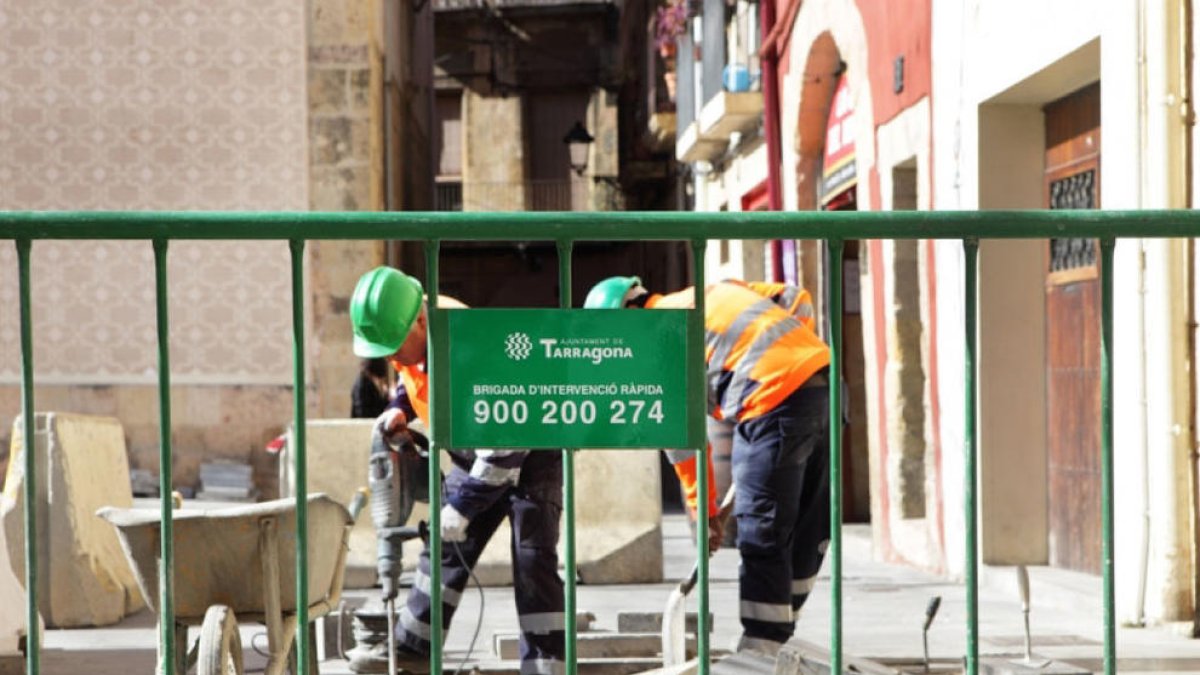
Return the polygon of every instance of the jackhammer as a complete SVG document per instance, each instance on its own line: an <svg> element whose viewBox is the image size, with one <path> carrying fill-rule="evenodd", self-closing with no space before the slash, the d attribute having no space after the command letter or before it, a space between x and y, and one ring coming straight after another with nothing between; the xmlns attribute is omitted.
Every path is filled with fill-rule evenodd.
<svg viewBox="0 0 1200 675"><path fill-rule="evenodd" d="M371 495L371 514L377 537L377 572L382 588L382 595L387 621L388 674L396 674L395 600L398 593L399 579L402 569L402 546L404 542L419 537L425 540L429 534L424 520L416 526L404 526L411 514L415 501L428 501L428 489L426 481L427 463L417 449L426 438L416 430L409 434L409 441L393 446L384 436L381 430L375 429L368 466L368 478Z"/></svg>

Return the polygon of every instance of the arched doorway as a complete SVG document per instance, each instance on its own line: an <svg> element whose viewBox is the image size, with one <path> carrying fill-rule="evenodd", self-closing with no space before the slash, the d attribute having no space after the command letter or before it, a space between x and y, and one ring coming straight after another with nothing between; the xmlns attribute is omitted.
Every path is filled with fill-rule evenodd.
<svg viewBox="0 0 1200 675"><path fill-rule="evenodd" d="M830 31L819 34L809 47L799 87L799 106L795 132L795 208L803 210L847 210L856 208L858 194L854 142L858 128L854 120L853 96L846 73L848 68ZM868 522L871 517L869 454L867 427L864 347L859 276L859 241L846 241L842 253L843 260L842 363L841 376L846 393L842 454L843 472L843 518L845 522ZM801 284L813 291L822 335L829 336L828 309L825 300L829 284L826 278L828 252L822 241L798 241L797 275Z"/></svg>

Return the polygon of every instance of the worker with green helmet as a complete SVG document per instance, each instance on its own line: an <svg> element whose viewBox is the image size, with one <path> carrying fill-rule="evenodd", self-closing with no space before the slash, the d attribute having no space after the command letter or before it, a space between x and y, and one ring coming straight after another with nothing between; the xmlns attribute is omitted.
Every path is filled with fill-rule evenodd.
<svg viewBox="0 0 1200 675"><path fill-rule="evenodd" d="M829 347L812 332L811 305L803 307L806 294L799 289L724 280L705 288L706 379L710 416L733 423L732 456L737 544L742 561L739 571L739 609L743 632L737 648L774 657L794 632L795 617L812 590L829 539L828 384ZM693 308L695 291L690 288L667 295L650 294L636 276L610 277L593 286L583 305L588 308ZM721 537L711 457L699 468L693 451L668 451L693 510L698 499L698 471L708 471L710 527L710 548Z"/></svg>
<svg viewBox="0 0 1200 675"><path fill-rule="evenodd" d="M560 453L478 449L450 451L453 466L444 481L440 531L443 540L442 569L443 624L447 629L472 570L493 534L506 517L511 521L514 591L521 631L521 673L556 674L564 671L565 631L563 584L558 574L557 544L562 506L562 470ZM419 281L393 268L379 267L361 276L350 301L354 354L364 358L385 357L400 375L396 394L388 409L377 419L377 430L390 440L410 436L429 438L429 377L426 371L427 333L427 302ZM412 673L427 667L431 632L430 562L427 546L421 555L413 585L397 623L398 661ZM372 672L381 663L387 665L386 643L380 644L372 655L364 657L354 672ZM442 295L437 302L441 308L465 308L462 303Z"/></svg>

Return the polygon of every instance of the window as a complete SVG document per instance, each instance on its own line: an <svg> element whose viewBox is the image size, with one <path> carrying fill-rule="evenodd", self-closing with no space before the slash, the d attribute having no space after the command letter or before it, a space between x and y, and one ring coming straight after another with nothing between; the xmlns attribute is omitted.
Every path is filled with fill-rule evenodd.
<svg viewBox="0 0 1200 675"><path fill-rule="evenodd" d="M438 92L435 103L434 147L437 174L435 180L435 209L439 211L462 211L462 166L463 160L462 91L456 91Z"/></svg>

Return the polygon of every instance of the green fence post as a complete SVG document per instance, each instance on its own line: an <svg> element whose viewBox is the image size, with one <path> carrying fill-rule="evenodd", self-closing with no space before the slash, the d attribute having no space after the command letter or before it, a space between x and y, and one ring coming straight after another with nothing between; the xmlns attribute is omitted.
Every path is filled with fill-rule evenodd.
<svg viewBox="0 0 1200 675"><path fill-rule="evenodd" d="M830 519L831 627L831 672L841 673L843 657L842 632L842 530L841 381L842 310L843 300L842 278L844 242L840 239L829 239L828 244L830 259L829 291L830 343L831 355L829 373L829 426Z"/></svg>
<svg viewBox="0 0 1200 675"><path fill-rule="evenodd" d="M705 297L705 258L707 239L693 239L691 243L695 281L694 292L694 308L689 326L688 343L690 352L695 360L693 375L689 380L692 401L688 406L689 427L697 440L697 457L698 489L697 493L698 605L697 643L700 675L708 675L710 667L709 576L708 538L709 501L706 405L707 398L706 367L704 356Z"/></svg>
<svg viewBox="0 0 1200 675"><path fill-rule="evenodd" d="M566 520L564 549L566 580L564 609L565 629L564 633L566 670L567 675L574 675L577 671L576 638L576 579L577 569L576 552L574 462L574 448L564 448L562 452L563 457L564 509ZM570 309L572 305L572 260L573 240L559 240L557 243L559 280L560 308Z"/></svg>
<svg viewBox="0 0 1200 675"><path fill-rule="evenodd" d="M965 321L964 382L964 514L966 529L965 544L965 582L967 625L967 675L978 674L978 619L977 500L976 488L977 480L976 407L977 403L976 379L977 273L978 239L968 238L963 240L965 255Z"/></svg>
<svg viewBox="0 0 1200 675"><path fill-rule="evenodd" d="M175 674L176 662L175 620L173 602L174 579L173 528L171 417L167 267L168 239L153 239L155 262L157 332L160 420L160 517L161 523L159 581L159 624L163 673Z"/></svg>
<svg viewBox="0 0 1200 675"><path fill-rule="evenodd" d="M428 333L427 338L426 372L429 377L429 415L428 426L433 435L430 439L428 484L429 500L429 543L431 608L430 621L430 672L442 673L443 622L442 583L442 542L440 530L441 491L440 454L442 443L434 443L435 439L444 438L446 434L435 426L442 411L440 382L446 380L436 377L436 364L441 361L435 355L441 354L448 336L442 333L442 310L438 308L439 288L439 263L440 241L432 240L425 243L427 300L426 304Z"/></svg>
<svg viewBox="0 0 1200 675"><path fill-rule="evenodd" d="M37 542L36 515L36 495L35 428L32 326L31 314L30 263L31 239L17 239L16 244L19 265L20 307L20 332L22 367L22 409L24 468L23 512L24 518L24 542ZM40 671L40 629L37 597L38 579L37 545L27 545L25 547L25 571L27 639L26 665L28 675L37 675Z"/></svg>
<svg viewBox="0 0 1200 675"><path fill-rule="evenodd" d="M1102 238L1100 242L1101 252L1102 322L1101 337L1101 416L1102 534L1104 624L1104 670L1107 675L1117 673L1115 620L1114 507L1113 437L1112 376L1113 286L1113 261L1115 242L1114 238Z"/></svg>
<svg viewBox="0 0 1200 675"><path fill-rule="evenodd" d="M291 259L293 351L294 421L295 432L294 464L296 491L296 594L297 626L296 630L297 670L301 673L307 673L310 660L308 634L308 530L307 505L306 418L305 343L303 257L305 244L304 239L291 239L289 243Z"/></svg>

